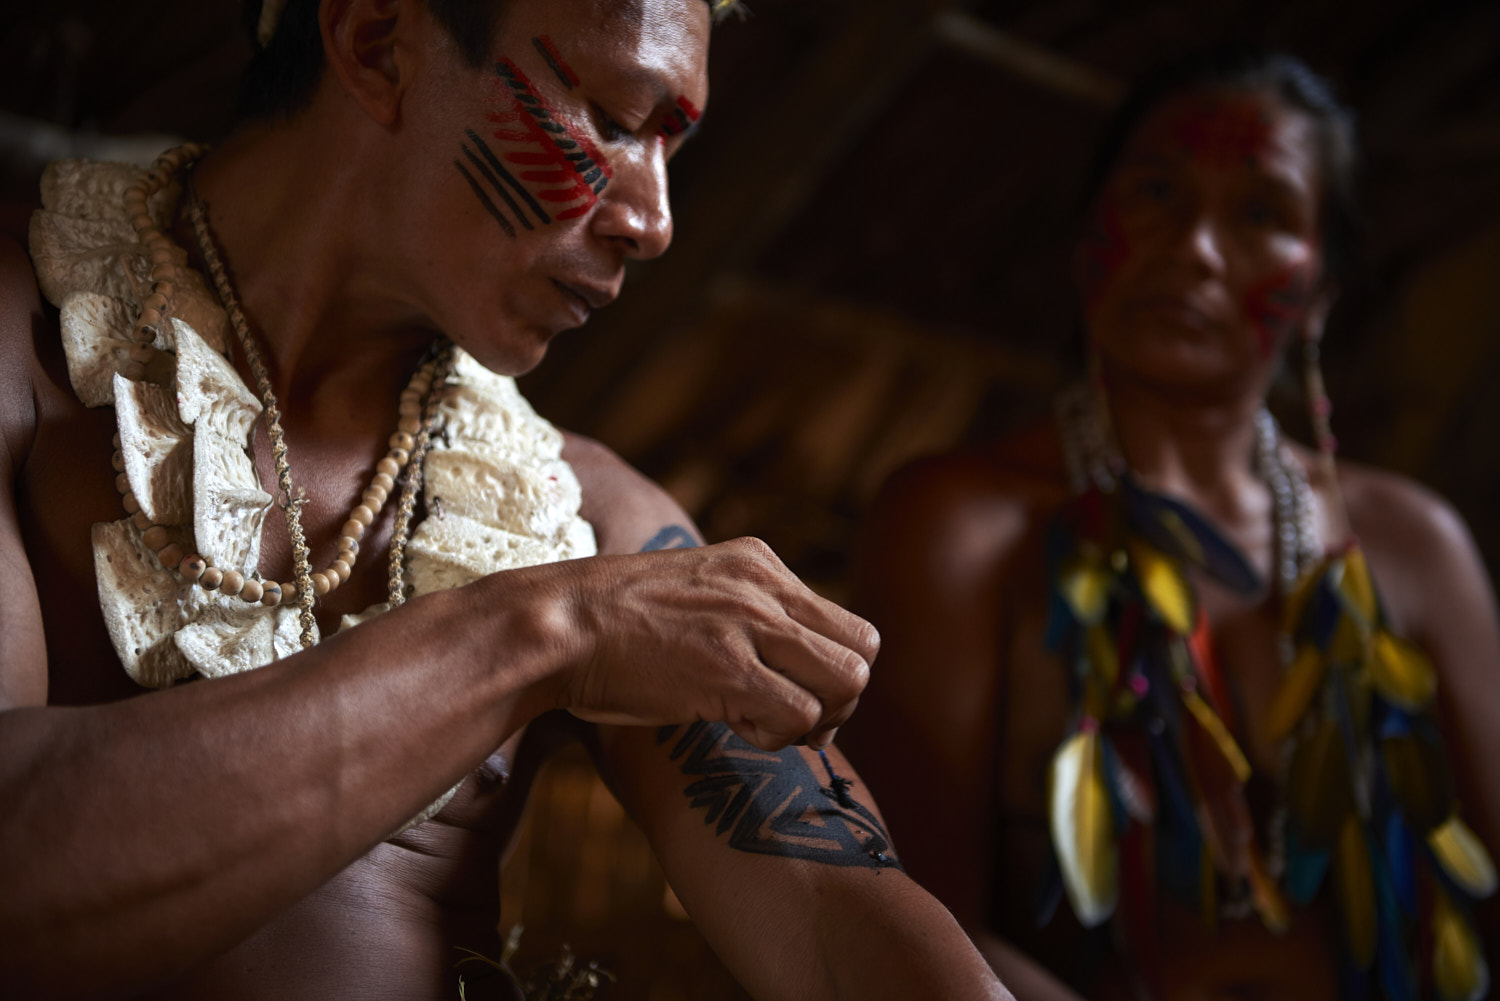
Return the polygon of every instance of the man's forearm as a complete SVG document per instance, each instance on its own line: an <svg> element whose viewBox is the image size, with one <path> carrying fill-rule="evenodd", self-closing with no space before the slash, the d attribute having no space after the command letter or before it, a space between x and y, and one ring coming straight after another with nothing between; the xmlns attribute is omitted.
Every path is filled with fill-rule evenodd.
<svg viewBox="0 0 1500 1001"><path fill-rule="evenodd" d="M830 906L820 924L820 943L823 964L831 971L835 990L831 996L842 1001L922 998L961 999L1013 999L1007 984L1003 986L948 911L915 883L908 880L900 887L888 885L866 900L862 894L840 907ZM892 883L897 874L879 874Z"/></svg>
<svg viewBox="0 0 1500 1001"><path fill-rule="evenodd" d="M79 992L156 982L228 947L389 835L550 704L548 680L566 654L565 643L545 633L548 617L524 599L524 572L423 598L296 656L252 672L90 708L23 708L0 714L0 884L0 994L31 997L45 990Z"/></svg>

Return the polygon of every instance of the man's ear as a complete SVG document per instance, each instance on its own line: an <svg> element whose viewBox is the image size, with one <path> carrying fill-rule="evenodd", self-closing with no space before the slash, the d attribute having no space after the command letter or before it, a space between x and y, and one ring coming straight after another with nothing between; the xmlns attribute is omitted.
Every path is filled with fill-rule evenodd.
<svg viewBox="0 0 1500 1001"><path fill-rule="evenodd" d="M420 5L412 0L323 0L318 15L326 63L344 91L379 124L392 127L400 121L401 102L414 77L420 51L420 36L425 23Z"/></svg>

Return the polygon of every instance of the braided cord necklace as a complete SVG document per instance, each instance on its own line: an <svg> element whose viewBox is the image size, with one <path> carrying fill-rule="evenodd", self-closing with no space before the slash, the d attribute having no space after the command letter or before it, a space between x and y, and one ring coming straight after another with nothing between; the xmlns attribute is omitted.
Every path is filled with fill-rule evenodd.
<svg viewBox="0 0 1500 1001"><path fill-rule="evenodd" d="M165 567L207 589L238 596L245 602L273 606L294 597L298 600L302 647L309 648L317 641L314 603L350 578L365 534L405 471L390 550L389 598L392 608L405 600L404 556L422 478L422 470L452 362L452 344L440 338L414 374L400 398L397 429L389 438L387 454L377 463L370 483L342 526L336 559L324 571L314 572L300 514L306 495L294 486L280 411L265 361L209 227L207 211L188 174L186 213L199 249L256 384L274 460L279 492L276 500L285 515L293 560L293 580L280 584L234 570L217 568L208 554L184 553L165 527L151 523L132 494L120 450L114 460L125 506L143 533L143 540ZM159 351L153 346L182 283L175 244L155 224L146 208L150 197L167 186L181 171L188 171L207 150L202 145L190 144L162 153L145 175L125 192L126 211L151 262L152 286L133 329L128 379L144 380Z"/></svg>

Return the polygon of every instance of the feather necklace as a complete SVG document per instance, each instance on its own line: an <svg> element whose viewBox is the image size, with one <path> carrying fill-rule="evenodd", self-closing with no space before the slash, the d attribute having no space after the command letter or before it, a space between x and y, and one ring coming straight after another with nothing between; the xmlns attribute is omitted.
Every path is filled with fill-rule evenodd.
<svg viewBox="0 0 1500 1001"><path fill-rule="evenodd" d="M1231 731L1233 695L1215 664L1208 621L1186 573L1192 567L1246 598L1267 593L1257 573L1208 521L1185 504L1141 487L1113 442L1100 389L1081 384L1059 396L1057 414L1075 497L1058 512L1047 543L1050 588L1046 643L1065 663L1075 712L1048 774L1048 819L1055 859L1044 898L1044 921L1064 894L1081 923L1093 928L1115 917L1146 984L1156 983L1161 954L1154 935L1157 888L1200 907L1205 924L1256 914L1274 932L1288 929L1291 905L1304 905L1330 886L1343 922L1343 997L1416 1001L1419 968L1427 967L1443 1001L1478 999L1488 986L1487 970L1470 912L1472 901L1494 891L1497 875L1487 852L1458 816L1431 707L1436 675L1427 655L1389 630L1360 548L1352 542L1324 554L1318 544L1307 477L1266 410L1257 413L1254 465L1273 497L1275 594L1281 607L1283 680L1262 726L1283 749L1279 801L1262 838L1244 796L1253 769ZM1418 945L1431 947L1430 962L1417 961Z"/></svg>

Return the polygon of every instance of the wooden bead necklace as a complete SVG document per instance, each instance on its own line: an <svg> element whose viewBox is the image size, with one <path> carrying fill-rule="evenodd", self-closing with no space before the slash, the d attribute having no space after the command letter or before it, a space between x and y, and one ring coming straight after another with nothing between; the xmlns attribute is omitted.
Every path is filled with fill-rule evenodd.
<svg viewBox="0 0 1500 1001"><path fill-rule="evenodd" d="M451 347L443 340L416 371L400 397L397 428L361 499L342 526L336 558L323 571L313 572L299 511L306 499L294 488L278 406L266 366L208 226L206 208L187 179L188 215L204 260L257 385L275 463L280 494L276 501L285 513L294 562L293 580L282 583L214 565L209 555L185 552L164 526L153 524L131 491L117 434L113 462L124 505L162 566L205 589L239 597L243 602L271 607L295 598L299 601L302 647L311 647L317 639L313 603L349 580L360 549L360 540L379 515L402 473L406 470L391 547L390 603L398 606L405 598L403 559L425 458L441 395L451 363ZM177 260L180 249L151 221L148 200L204 154L206 147L191 143L163 153L125 195L127 215L151 261L150 290L132 330L132 346L125 377L143 381L157 353L154 343L169 313L174 291L182 283Z"/></svg>

